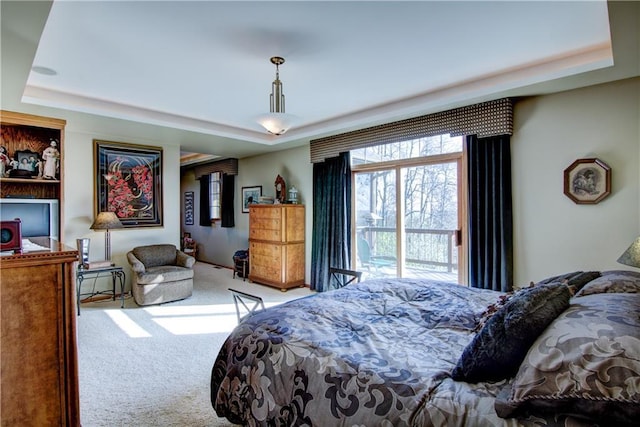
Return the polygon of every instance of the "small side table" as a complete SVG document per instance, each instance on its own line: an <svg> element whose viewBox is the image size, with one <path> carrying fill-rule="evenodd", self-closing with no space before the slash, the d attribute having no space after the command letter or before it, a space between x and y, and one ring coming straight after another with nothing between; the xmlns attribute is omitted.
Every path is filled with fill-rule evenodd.
<svg viewBox="0 0 640 427"><path fill-rule="evenodd" d="M81 296L86 295L90 297L103 294L110 294L115 302L116 296L116 279L119 279L121 295L121 308L124 308L124 298L125 274L122 267L114 266L102 268L90 269L79 267L76 272L77 300L77 311L80 316L80 308ZM112 291L101 291L82 294L81 292L81 288L83 280L90 278L108 277L110 275L112 279Z"/></svg>
<svg viewBox="0 0 640 427"><path fill-rule="evenodd" d="M233 257L234 265L233 278L235 279L236 275L243 277L243 281L245 281L248 274L248 268L249 258L247 257L241 258L243 257L235 256Z"/></svg>

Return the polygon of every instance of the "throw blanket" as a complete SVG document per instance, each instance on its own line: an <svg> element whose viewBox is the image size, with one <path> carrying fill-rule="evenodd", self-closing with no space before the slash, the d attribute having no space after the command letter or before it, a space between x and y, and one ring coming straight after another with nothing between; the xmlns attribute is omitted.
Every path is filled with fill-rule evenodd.
<svg viewBox="0 0 640 427"><path fill-rule="evenodd" d="M500 293L469 288L454 284L414 279L378 279L350 285L342 289L300 299L260 312L240 324L228 338L214 364L211 382L212 403L218 415L243 425L331 425L404 426L417 422L422 426L426 418L447 416L443 411L424 408L423 401L448 377L464 348L474 335L473 331L486 307L497 300ZM460 420L488 417L487 425L504 423L493 412L493 398L497 388L479 385L479 394L491 394L483 415L472 407Z"/></svg>

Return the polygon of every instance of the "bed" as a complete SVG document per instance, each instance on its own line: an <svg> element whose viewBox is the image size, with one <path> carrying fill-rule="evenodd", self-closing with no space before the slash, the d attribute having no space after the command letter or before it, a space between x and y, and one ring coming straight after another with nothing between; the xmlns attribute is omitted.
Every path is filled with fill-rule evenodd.
<svg viewBox="0 0 640 427"><path fill-rule="evenodd" d="M314 426L542 426L630 424L640 413L640 273L618 272L580 272L554 277L511 295L441 282L415 279L375 279L349 285L344 288L295 300L254 314L240 323L227 339L213 363L211 378L211 402L218 416L240 425Z"/></svg>

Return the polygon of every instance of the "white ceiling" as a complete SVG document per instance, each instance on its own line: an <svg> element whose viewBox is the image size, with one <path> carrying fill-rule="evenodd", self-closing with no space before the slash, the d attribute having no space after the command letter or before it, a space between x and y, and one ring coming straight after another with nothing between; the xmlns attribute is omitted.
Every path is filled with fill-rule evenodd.
<svg viewBox="0 0 640 427"><path fill-rule="evenodd" d="M607 3L603 1L418 1L232 2L210 1L54 1L47 20L32 65L56 70L53 76L30 71L22 102L159 125L255 144L273 146L414 116L494 98L544 82L611 66L613 59ZM276 70L268 58L278 55L287 60L280 68L280 78L283 83L287 112L298 117L297 125L279 138L266 133L255 121L256 116L269 111L269 94ZM188 150L216 154L207 144L193 144Z"/></svg>

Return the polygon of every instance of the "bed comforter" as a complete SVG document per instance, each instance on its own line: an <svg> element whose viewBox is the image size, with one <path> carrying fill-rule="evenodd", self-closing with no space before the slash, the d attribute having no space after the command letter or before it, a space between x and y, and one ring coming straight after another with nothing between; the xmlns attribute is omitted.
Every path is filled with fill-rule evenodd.
<svg viewBox="0 0 640 427"><path fill-rule="evenodd" d="M505 420L496 416L493 401L506 382L472 384L453 381L450 374L465 346L470 342L482 314L501 294L497 292L473 289L454 284L416 279L375 279L293 301L260 312L242 322L227 339L214 362L211 379L211 400L216 413L232 422L245 425L310 426L469 426L552 425L556 422L541 419Z"/></svg>

